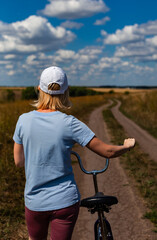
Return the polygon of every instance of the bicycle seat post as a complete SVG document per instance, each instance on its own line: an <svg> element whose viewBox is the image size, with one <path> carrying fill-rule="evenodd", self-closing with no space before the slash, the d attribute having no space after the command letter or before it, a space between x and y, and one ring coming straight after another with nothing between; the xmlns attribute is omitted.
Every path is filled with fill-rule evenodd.
<svg viewBox="0 0 157 240"><path fill-rule="evenodd" d="M98 187L97 180L97 176L96 172L92 172L94 173L91 175L93 175L93 179L95 191L95 193L98 193Z"/></svg>

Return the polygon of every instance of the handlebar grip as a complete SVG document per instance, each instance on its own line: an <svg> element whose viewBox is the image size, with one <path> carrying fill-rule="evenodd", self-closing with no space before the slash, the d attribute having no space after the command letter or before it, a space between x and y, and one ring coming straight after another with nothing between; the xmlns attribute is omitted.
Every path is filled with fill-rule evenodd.
<svg viewBox="0 0 157 240"><path fill-rule="evenodd" d="M83 172L87 174L94 174L94 175L105 172L107 169L109 165L109 160L107 157L106 160L105 167L104 168L100 170L96 170L88 171L85 169L84 169L81 158L80 158L79 154L73 151L71 151L71 154L75 155L78 160L79 164L80 167Z"/></svg>

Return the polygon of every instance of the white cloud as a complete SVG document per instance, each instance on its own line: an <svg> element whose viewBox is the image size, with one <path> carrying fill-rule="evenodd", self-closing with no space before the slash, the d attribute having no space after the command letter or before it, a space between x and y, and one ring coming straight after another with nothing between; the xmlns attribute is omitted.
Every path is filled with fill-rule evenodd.
<svg viewBox="0 0 157 240"><path fill-rule="evenodd" d="M16 57L16 55L12 54L8 54L4 56L4 59L15 59Z"/></svg>
<svg viewBox="0 0 157 240"><path fill-rule="evenodd" d="M155 21L149 21L146 23L138 25L137 33L145 35L155 35L153 34L157 35L157 20L153 20Z"/></svg>
<svg viewBox="0 0 157 240"><path fill-rule="evenodd" d="M85 25L82 23L80 23L72 21L66 20L68 21L66 21L62 23L61 24L62 27L70 29L79 29Z"/></svg>
<svg viewBox="0 0 157 240"><path fill-rule="evenodd" d="M129 44L128 44L124 46L117 47L114 55L116 56L114 57L127 57L132 58L132 60L136 62L137 61L142 61L140 62L149 61L155 61L157 60L156 56L157 56L156 40L157 38L155 37L147 39L145 41Z"/></svg>
<svg viewBox="0 0 157 240"><path fill-rule="evenodd" d="M12 69L13 67L13 65L6 65L5 68L8 69Z"/></svg>
<svg viewBox="0 0 157 240"><path fill-rule="evenodd" d="M107 46L107 44L114 45L120 45L122 46L117 46L114 55L116 57L127 57L131 59L131 57L134 62L141 61L141 62L148 61L156 61L157 47L157 20L155 21L150 21L146 23L138 25L139 24L135 24L131 26L125 26L123 29L119 30L119 29L113 34L108 34L104 31L102 29L101 34L104 38L104 42Z"/></svg>
<svg viewBox="0 0 157 240"><path fill-rule="evenodd" d="M146 42L151 45L155 47L157 47L157 36L154 36L154 37L147 39Z"/></svg>
<svg viewBox="0 0 157 240"><path fill-rule="evenodd" d="M36 65L40 62L36 61L36 56L34 55L29 55L26 59L26 64L31 65Z"/></svg>
<svg viewBox="0 0 157 240"><path fill-rule="evenodd" d="M151 76L154 74L154 69L148 66L142 66L135 64L134 64L130 61L125 61L120 58L116 57L102 57L97 63L93 64L92 65L89 69L87 73L89 75L88 78L91 76L96 79L101 80L102 78L102 85L109 84L111 80L113 85L114 84L112 80L116 80L115 85L122 83L122 85L132 85L132 80L135 78L137 82L137 79L145 77L146 75ZM137 83L133 83L133 85L138 85L138 81Z"/></svg>
<svg viewBox="0 0 157 240"><path fill-rule="evenodd" d="M117 68L117 66L121 65L122 62L120 58L114 57L104 57L100 59L97 66L101 69L99 70L102 70L108 68L111 70L112 68L112 71Z"/></svg>
<svg viewBox="0 0 157 240"><path fill-rule="evenodd" d="M107 16L103 18L95 21L94 25L105 25L107 21L110 21L110 18Z"/></svg>
<svg viewBox="0 0 157 240"><path fill-rule="evenodd" d="M116 57L134 57L143 56L147 56L154 53L154 49L148 46L143 42L144 43L140 45L142 46L138 45L135 45L137 44L133 45L129 46L130 45L126 46L122 46L117 48L115 54Z"/></svg>
<svg viewBox="0 0 157 240"><path fill-rule="evenodd" d="M105 37L108 35L106 31L102 30L101 29L101 34L104 38Z"/></svg>
<svg viewBox="0 0 157 240"><path fill-rule="evenodd" d="M137 31L138 25L136 24L132 26L126 26L121 30L116 30L115 34L108 34L104 40L104 43L107 44L122 44L132 42L134 42L144 39L143 35L138 34Z"/></svg>
<svg viewBox="0 0 157 240"><path fill-rule="evenodd" d="M41 14L51 17L57 17L61 19L73 19L89 17L101 12L106 13L109 9L103 1L104 0L56 0L49 0L50 3L45 6L45 9L40 11Z"/></svg>
<svg viewBox="0 0 157 240"><path fill-rule="evenodd" d="M58 50L55 54L55 55L53 59L54 61L60 63L58 62L63 62L67 63L67 62L75 60L77 58L76 55L75 51L69 50L65 50L62 49Z"/></svg>
<svg viewBox="0 0 157 240"><path fill-rule="evenodd" d="M77 52L71 50L67 50L61 49L56 52L53 57L53 61L57 63L65 63L65 64L70 61L76 63L74 64L78 67L79 66L90 64L97 60L99 55L102 53L102 48L100 47L90 46L92 47L86 47L82 49Z"/></svg>
<svg viewBox="0 0 157 240"><path fill-rule="evenodd" d="M1 21L0 28L1 37L0 40L0 52L3 53L3 52L8 53L18 53L16 52L24 53L53 50L58 49L61 47L74 40L75 36L71 31L68 31L64 28L60 26L55 28L48 21L48 20L42 17L38 16L31 16L27 18L27 19L13 23L9 24L3 23Z"/></svg>
<svg viewBox="0 0 157 240"><path fill-rule="evenodd" d="M4 60L0 60L0 65L6 65L10 63L9 61Z"/></svg>
<svg viewBox="0 0 157 240"><path fill-rule="evenodd" d="M148 21L147 23L141 24L136 24L128 26L125 26L123 29L119 30L121 29L116 30L116 32L112 34L108 34L104 35L101 33L105 38L104 39L104 43L107 44L114 44L112 45L121 44L128 44L145 40L146 37L150 35L157 35L157 20L153 21ZM152 44L156 44L156 39L155 36L152 40Z"/></svg>
<svg viewBox="0 0 157 240"><path fill-rule="evenodd" d="M92 46L90 47L86 47L78 51L78 60L77 60L79 65L85 65L85 66L89 64L89 65L95 63L98 59L100 54L102 54L103 48L101 47Z"/></svg>
<svg viewBox="0 0 157 240"><path fill-rule="evenodd" d="M7 75L11 76L15 74L16 72L12 70L11 69L8 73L7 71Z"/></svg>
<svg viewBox="0 0 157 240"><path fill-rule="evenodd" d="M25 61L21 64L24 71L31 72L33 73L33 76L35 76L34 69L39 72L46 67L50 66L51 65L57 65L63 67L63 68L67 73L69 77L73 82L70 82L70 84L74 84L75 79L77 82L78 80L78 75L80 80L84 78L84 73L88 71L88 70L92 65L94 63L98 62L99 57L102 53L103 49L102 47L94 46L89 46L84 48L77 51L74 51L65 49L61 49L57 51L53 54L51 55L47 55L43 53L32 54L27 57Z"/></svg>
<svg viewBox="0 0 157 240"><path fill-rule="evenodd" d="M89 56L89 55L92 56L96 56L102 53L103 48L102 47L92 46L88 46L84 48L78 51L80 52L77 53L81 54L85 54Z"/></svg>

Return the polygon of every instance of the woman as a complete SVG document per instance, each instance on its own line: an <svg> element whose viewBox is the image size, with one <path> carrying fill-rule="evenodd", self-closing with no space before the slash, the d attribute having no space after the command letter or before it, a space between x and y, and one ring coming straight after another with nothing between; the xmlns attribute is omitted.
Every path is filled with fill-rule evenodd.
<svg viewBox="0 0 157 240"><path fill-rule="evenodd" d="M14 135L14 158L16 166L21 167L25 167L26 182L25 187L25 216L30 240L43 240L47 239L48 229L49 223L51 223L51 240L70 240L72 235L73 229L78 216L80 196L74 177L71 164L70 155L71 149L76 142L83 146L85 146L96 153L104 157L111 158L119 156L134 147L135 143L135 139L125 139L124 144L120 146L115 146L106 144L97 138L93 132L83 123L74 117L60 112L61 109L69 108L71 104L69 100L67 75L60 67L51 66L43 71L40 78L39 91L39 97L35 105L38 109L21 115L18 120Z"/></svg>

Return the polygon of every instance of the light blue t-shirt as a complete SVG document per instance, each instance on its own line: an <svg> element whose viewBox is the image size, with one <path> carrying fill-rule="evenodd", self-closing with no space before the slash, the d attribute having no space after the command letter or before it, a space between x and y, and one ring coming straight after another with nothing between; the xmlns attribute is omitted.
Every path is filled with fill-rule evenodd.
<svg viewBox="0 0 157 240"><path fill-rule="evenodd" d="M13 138L16 143L23 144L25 159L25 173L26 177L25 192L25 204L28 209L36 211L43 211L61 209L72 205L80 200L80 195L75 181L71 164L71 160L70 153L71 149L76 142L85 147L88 143L95 135L87 126L76 118L70 115L67 115L58 111L45 113L36 111L31 111L20 116L17 123Z"/></svg>

